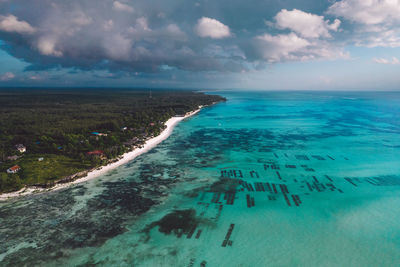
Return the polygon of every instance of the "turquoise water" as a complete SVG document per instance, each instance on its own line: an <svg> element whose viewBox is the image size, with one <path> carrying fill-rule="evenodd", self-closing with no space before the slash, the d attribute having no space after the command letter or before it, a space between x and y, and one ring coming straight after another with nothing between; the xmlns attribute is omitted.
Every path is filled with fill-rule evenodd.
<svg viewBox="0 0 400 267"><path fill-rule="evenodd" d="M400 93L266 92L221 92L229 101L202 110L199 114L179 124L170 138L148 153L102 177L64 190L0 203L0 265L9 266L279 266L400 266Z"/></svg>

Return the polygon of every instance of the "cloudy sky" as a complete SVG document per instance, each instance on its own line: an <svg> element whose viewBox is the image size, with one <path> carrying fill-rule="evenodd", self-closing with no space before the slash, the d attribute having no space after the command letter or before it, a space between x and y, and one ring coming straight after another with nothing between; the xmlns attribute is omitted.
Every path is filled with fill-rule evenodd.
<svg viewBox="0 0 400 267"><path fill-rule="evenodd" d="M65 86L94 87L104 86L123 87L144 87L228 89L232 88L278 90L315 89L332 90L400 90L400 0L246 0L200 0L196 1L180 0L30 0L0 0L0 86Z"/></svg>

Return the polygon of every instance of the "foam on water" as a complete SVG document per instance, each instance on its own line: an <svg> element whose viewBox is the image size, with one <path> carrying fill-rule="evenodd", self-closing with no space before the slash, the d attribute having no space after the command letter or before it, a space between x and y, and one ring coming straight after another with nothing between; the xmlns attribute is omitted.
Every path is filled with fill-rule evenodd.
<svg viewBox="0 0 400 267"><path fill-rule="evenodd" d="M316 93L300 92L278 93L227 93L228 102L204 109L196 116L178 126L170 138L153 150L103 177L63 191L0 203L0 253L4 265L53 265L148 266L397 266L400 261L400 214L398 210L400 203L400 93Z"/></svg>

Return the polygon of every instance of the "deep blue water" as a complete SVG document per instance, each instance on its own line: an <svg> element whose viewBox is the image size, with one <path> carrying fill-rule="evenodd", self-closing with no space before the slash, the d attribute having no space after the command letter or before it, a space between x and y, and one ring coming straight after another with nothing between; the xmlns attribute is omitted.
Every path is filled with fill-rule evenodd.
<svg viewBox="0 0 400 267"><path fill-rule="evenodd" d="M400 258L400 92L361 92L217 92L228 98L227 102L203 109L200 113L177 126L170 138L148 153L102 177L64 190L0 203L0 265L9 266L231 266L399 266Z"/></svg>

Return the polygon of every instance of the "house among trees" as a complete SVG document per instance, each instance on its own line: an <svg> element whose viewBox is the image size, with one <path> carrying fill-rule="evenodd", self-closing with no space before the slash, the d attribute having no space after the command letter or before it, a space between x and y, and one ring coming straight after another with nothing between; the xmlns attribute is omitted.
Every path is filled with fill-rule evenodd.
<svg viewBox="0 0 400 267"><path fill-rule="evenodd" d="M103 151L101 150L97 150L88 152L87 153L88 156L97 157L101 159L102 160L106 159L106 157Z"/></svg>
<svg viewBox="0 0 400 267"><path fill-rule="evenodd" d="M22 144L18 144L15 146L17 150L21 153L27 152L26 151L26 147Z"/></svg>
<svg viewBox="0 0 400 267"><path fill-rule="evenodd" d="M12 155L14 156L9 156L8 155L7 160L14 161L18 159L20 157L16 155Z"/></svg>
<svg viewBox="0 0 400 267"><path fill-rule="evenodd" d="M107 134L105 133L93 132L90 134L97 136L107 136Z"/></svg>
<svg viewBox="0 0 400 267"><path fill-rule="evenodd" d="M7 173L12 174L14 174L20 171L21 169L21 167L17 165L16 165L12 167L8 169L7 168Z"/></svg>

